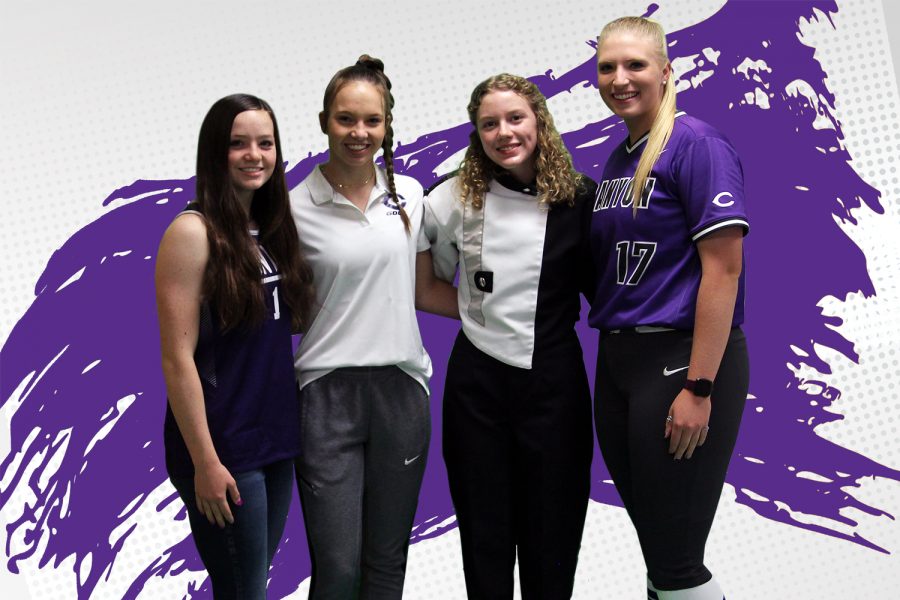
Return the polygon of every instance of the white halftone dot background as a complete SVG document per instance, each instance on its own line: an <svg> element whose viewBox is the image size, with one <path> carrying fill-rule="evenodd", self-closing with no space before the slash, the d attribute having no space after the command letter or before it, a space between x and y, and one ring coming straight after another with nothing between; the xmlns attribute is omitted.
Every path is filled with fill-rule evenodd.
<svg viewBox="0 0 900 600"><path fill-rule="evenodd" d="M112 190L137 180L191 177L199 122L214 99L242 90L267 98L278 114L286 159L295 162L326 147L317 120L323 88L333 72L365 52L384 59L396 95L395 142L407 144L423 133L463 123L469 91L478 81L501 70L530 76L549 68L559 75L583 61L591 53L585 45L611 17L645 12L646 3L611 4L572 0L549 3L461 1L443 5L405 0L388 4L325 4L302 10L296 3L279 0L251 6L234 2L178 3L168 0L137 6L101 0L20 5L0 23L0 66L5 92L0 98L3 129L14 171L3 192L4 234L0 247L4 283L0 303L0 339L5 339L33 299L33 286L52 252L76 231L106 212L100 203ZM821 435L889 466L900 466L900 410L894 400L900 383L900 357L894 332L900 329L900 174L900 109L883 8L877 0L841 3L832 28L826 19L801 26L805 42L818 49L856 171L883 194L884 216L862 208L854 213L860 225L846 227L847 234L863 249L877 295L822 300L824 311L842 317L841 333L855 342L861 364L826 354L834 373L821 378L843 393L832 409L846 418L818 429ZM875 598L900 585L898 561L854 544L765 520L734 502L734 491L726 487L708 547L708 561L731 598ZM634 532L623 510L592 503L578 571L575 598L638 598L643 592L644 572ZM456 531L411 547L406 598L460 598L465 596ZM119 555L109 580L99 584L95 598L120 598L132 576L147 565L149 549L164 547L183 537L186 525L143 509L128 521L139 524ZM13 576L0 569L4 598L75 598L71 557L55 569L22 563L23 575ZM561 132L609 114L592 89L558 96L549 103ZM656 16L670 32L705 19L723 2L665 1ZM857 514L861 533L884 547L900 551L900 529L894 521ZM900 485L873 480L862 485L862 500L900 512ZM203 576L188 573L177 579L149 583L146 598L173 598L185 580ZM0 427L0 451L5 456L9 443L7 411ZM153 492L153 506L170 492L167 485ZM293 597L305 597L305 585Z"/></svg>

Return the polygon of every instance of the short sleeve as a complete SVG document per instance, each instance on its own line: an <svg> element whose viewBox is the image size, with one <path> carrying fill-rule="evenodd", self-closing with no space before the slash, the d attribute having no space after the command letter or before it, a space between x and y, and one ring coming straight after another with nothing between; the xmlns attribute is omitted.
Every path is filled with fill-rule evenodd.
<svg viewBox="0 0 900 600"><path fill-rule="evenodd" d="M430 191L424 202L424 223L423 230L430 244L435 274L441 279L450 282L454 280L459 260L459 253L457 240L453 233L456 229L454 222L458 220L457 209L453 201L459 202L453 196L450 183L445 182L436 188Z"/></svg>
<svg viewBox="0 0 900 600"><path fill-rule="evenodd" d="M696 241L712 232L725 227L736 226L742 227L745 236L749 229L749 223L746 215L742 168L735 149L724 139L708 136L691 142L673 162L673 179L683 204L692 241Z"/></svg>
<svg viewBox="0 0 900 600"><path fill-rule="evenodd" d="M420 215L420 221L418 230L418 234L416 242L416 249L417 253L429 250L431 248L431 244L426 234L424 223L425 216L425 212L424 208Z"/></svg>

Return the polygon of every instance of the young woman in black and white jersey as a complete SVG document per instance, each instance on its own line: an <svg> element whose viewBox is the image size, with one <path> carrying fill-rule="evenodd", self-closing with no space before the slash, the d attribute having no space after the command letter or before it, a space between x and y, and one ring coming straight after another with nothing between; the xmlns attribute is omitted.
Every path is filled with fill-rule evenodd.
<svg viewBox="0 0 900 600"><path fill-rule="evenodd" d="M426 200L426 228L437 274L449 282L459 266L458 298L462 327L449 360L444 398L443 443L451 493L459 524L467 589L470 598L513 598L513 571L518 554L522 598L568 598L571 594L589 493L592 444L590 397L579 341L573 328L580 311L579 292L591 288L591 266L585 263L589 219L596 185L575 171L538 87L521 77L501 73L476 86L467 109L474 130L459 174L436 185Z"/></svg>

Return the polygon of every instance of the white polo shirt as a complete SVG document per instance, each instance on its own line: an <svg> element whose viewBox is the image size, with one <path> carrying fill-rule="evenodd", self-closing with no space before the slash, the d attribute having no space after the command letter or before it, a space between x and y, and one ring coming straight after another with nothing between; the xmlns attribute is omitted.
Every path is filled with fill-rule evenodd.
<svg viewBox="0 0 900 600"><path fill-rule="evenodd" d="M313 270L316 299L311 323L295 354L295 370L301 387L337 368L346 367L396 365L427 389L432 370L431 361L423 346L417 323L414 301L416 252L428 249L429 243L422 233L423 191L421 185L410 177L395 175L397 193L411 222L412 232L407 236L397 208L388 195L386 175L382 168L376 168L376 182L364 213L334 190L317 168L290 193L292 214L298 229L301 247Z"/></svg>

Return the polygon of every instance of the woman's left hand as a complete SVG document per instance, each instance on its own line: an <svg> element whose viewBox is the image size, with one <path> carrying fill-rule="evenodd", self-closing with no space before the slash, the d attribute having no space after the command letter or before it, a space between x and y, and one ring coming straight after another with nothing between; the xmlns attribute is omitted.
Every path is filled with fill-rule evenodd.
<svg viewBox="0 0 900 600"><path fill-rule="evenodd" d="M665 438L669 439L669 451L677 461L683 457L690 459L695 449L704 444L709 430L708 425L711 412L711 401L709 397L702 398L695 396L690 390L682 389L670 407L665 425Z"/></svg>

